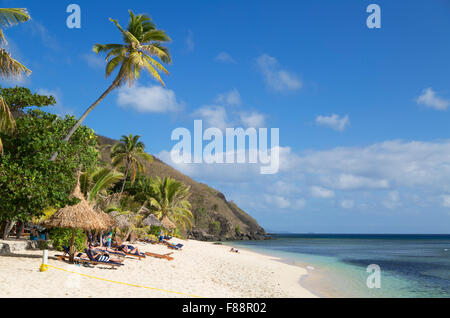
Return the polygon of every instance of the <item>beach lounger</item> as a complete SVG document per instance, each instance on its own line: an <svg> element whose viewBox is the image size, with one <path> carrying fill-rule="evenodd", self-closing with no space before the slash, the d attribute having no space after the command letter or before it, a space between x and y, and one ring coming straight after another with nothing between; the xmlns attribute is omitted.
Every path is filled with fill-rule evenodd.
<svg viewBox="0 0 450 318"><path fill-rule="evenodd" d="M138 241L151 244L158 244L159 242L154 240L146 239L141 239Z"/></svg>
<svg viewBox="0 0 450 318"><path fill-rule="evenodd" d="M116 256L123 257L123 259L126 255L126 253L119 251L111 251L106 248L107 247L103 248L98 248L100 247L96 248L96 250L104 253L116 255Z"/></svg>
<svg viewBox="0 0 450 318"><path fill-rule="evenodd" d="M166 242L164 241L168 248L174 249L177 250L182 250L182 248L184 245L180 243L176 244L176 245L172 243Z"/></svg>
<svg viewBox="0 0 450 318"><path fill-rule="evenodd" d="M174 258L169 255L173 254L172 252L170 253L164 254L160 254L148 252L145 252L146 255L152 257L163 259L166 259L170 261L174 259Z"/></svg>
<svg viewBox="0 0 450 318"><path fill-rule="evenodd" d="M89 265L108 265L114 268L118 266L125 265L123 264L111 261L107 262L103 262L95 260L89 250L85 249L85 253L87 258L83 258L80 255L84 253L78 253L74 258L74 262L77 263ZM64 254L62 255L56 255L57 259L60 261L69 261L70 257L70 251L68 247L64 246L63 245ZM86 252L89 251L89 253Z"/></svg>

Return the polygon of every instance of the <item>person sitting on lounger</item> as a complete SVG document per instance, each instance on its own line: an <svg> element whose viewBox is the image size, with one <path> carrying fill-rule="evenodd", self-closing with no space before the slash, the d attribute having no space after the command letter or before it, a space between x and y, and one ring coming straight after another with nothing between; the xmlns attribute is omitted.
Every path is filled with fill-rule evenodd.
<svg viewBox="0 0 450 318"><path fill-rule="evenodd" d="M123 263L123 259L117 258L112 258L109 254L105 253L101 253L101 252L96 250L93 246L89 244L88 247L91 253L92 257L96 260L100 262L106 262L111 261L119 263Z"/></svg>
<svg viewBox="0 0 450 318"><path fill-rule="evenodd" d="M141 254L138 248L131 245L127 245L123 244L118 250L128 254L134 254L139 255Z"/></svg>

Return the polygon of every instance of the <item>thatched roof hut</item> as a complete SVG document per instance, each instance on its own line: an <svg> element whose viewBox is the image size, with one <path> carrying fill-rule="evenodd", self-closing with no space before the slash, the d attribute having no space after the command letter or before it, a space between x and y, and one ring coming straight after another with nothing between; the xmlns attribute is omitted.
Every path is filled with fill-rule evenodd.
<svg viewBox="0 0 450 318"><path fill-rule="evenodd" d="M131 227L132 226L132 222L130 220L129 216L125 214L119 214L121 213L117 211L114 211L109 213L109 215L114 219L115 223L115 226L121 229L127 229Z"/></svg>
<svg viewBox="0 0 450 318"><path fill-rule="evenodd" d="M143 220L141 224L145 226L162 226L162 224L155 215L152 214L148 216L148 217Z"/></svg>
<svg viewBox="0 0 450 318"><path fill-rule="evenodd" d="M97 208L96 212L99 213L100 217L102 218L104 223L107 228L111 228L115 226L116 224L116 220L112 217L106 213L98 209Z"/></svg>
<svg viewBox="0 0 450 318"><path fill-rule="evenodd" d="M79 181L77 184L71 196L79 199L81 201L77 204L72 206L67 206L59 210L48 219L41 224L48 228L50 227L69 228L75 229L77 228L87 230L104 230L109 227L106 220L105 216L93 209L89 202L85 200L83 194L81 193Z"/></svg>
<svg viewBox="0 0 450 318"><path fill-rule="evenodd" d="M163 225L166 229L175 229L176 227L176 226L172 221L171 222L167 216L165 217L164 217L162 221L161 221Z"/></svg>

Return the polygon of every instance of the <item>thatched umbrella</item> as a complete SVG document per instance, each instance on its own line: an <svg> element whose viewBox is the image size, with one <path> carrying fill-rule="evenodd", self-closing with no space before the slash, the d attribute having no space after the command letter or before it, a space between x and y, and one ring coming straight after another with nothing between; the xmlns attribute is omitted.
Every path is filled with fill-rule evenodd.
<svg viewBox="0 0 450 318"><path fill-rule="evenodd" d="M163 226L167 229L175 229L176 227L176 226L172 221L171 222L167 216L163 218L161 222L162 222Z"/></svg>
<svg viewBox="0 0 450 318"><path fill-rule="evenodd" d="M44 227L72 228L72 235L70 243L70 261L73 261L74 255L73 247L74 243L74 235L75 229L92 230L106 230L108 227L105 217L93 209L91 205L86 201L80 189L80 183L78 178L77 184L71 196L79 199L81 201L77 204L72 206L67 206L59 210L43 223Z"/></svg>
<svg viewBox="0 0 450 318"><path fill-rule="evenodd" d="M150 215L142 221L142 225L147 226L161 226L162 224L155 215L152 214Z"/></svg>

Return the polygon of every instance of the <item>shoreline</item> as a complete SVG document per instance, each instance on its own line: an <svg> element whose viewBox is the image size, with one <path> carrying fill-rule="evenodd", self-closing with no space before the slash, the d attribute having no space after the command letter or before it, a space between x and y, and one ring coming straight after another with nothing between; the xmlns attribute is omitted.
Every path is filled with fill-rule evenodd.
<svg viewBox="0 0 450 318"><path fill-rule="evenodd" d="M183 251L172 251L165 246L140 243L135 244L142 252L166 253L173 252L174 261L170 261L148 257L140 261L135 259L126 258L123 266L115 270L105 269L99 266L93 268L64 263L50 258L48 264L52 266L45 272L39 272L42 250L27 250L15 255L0 255L0 297L8 297L93 298L119 297L124 298L135 297L139 298L148 297L185 297L189 295L212 298L313 298L320 297L299 283L310 274L306 268L285 263L280 258L240 248L240 253L231 253L229 245L189 240L172 239L174 243L184 244ZM56 251L49 251L49 257L62 254Z"/></svg>

